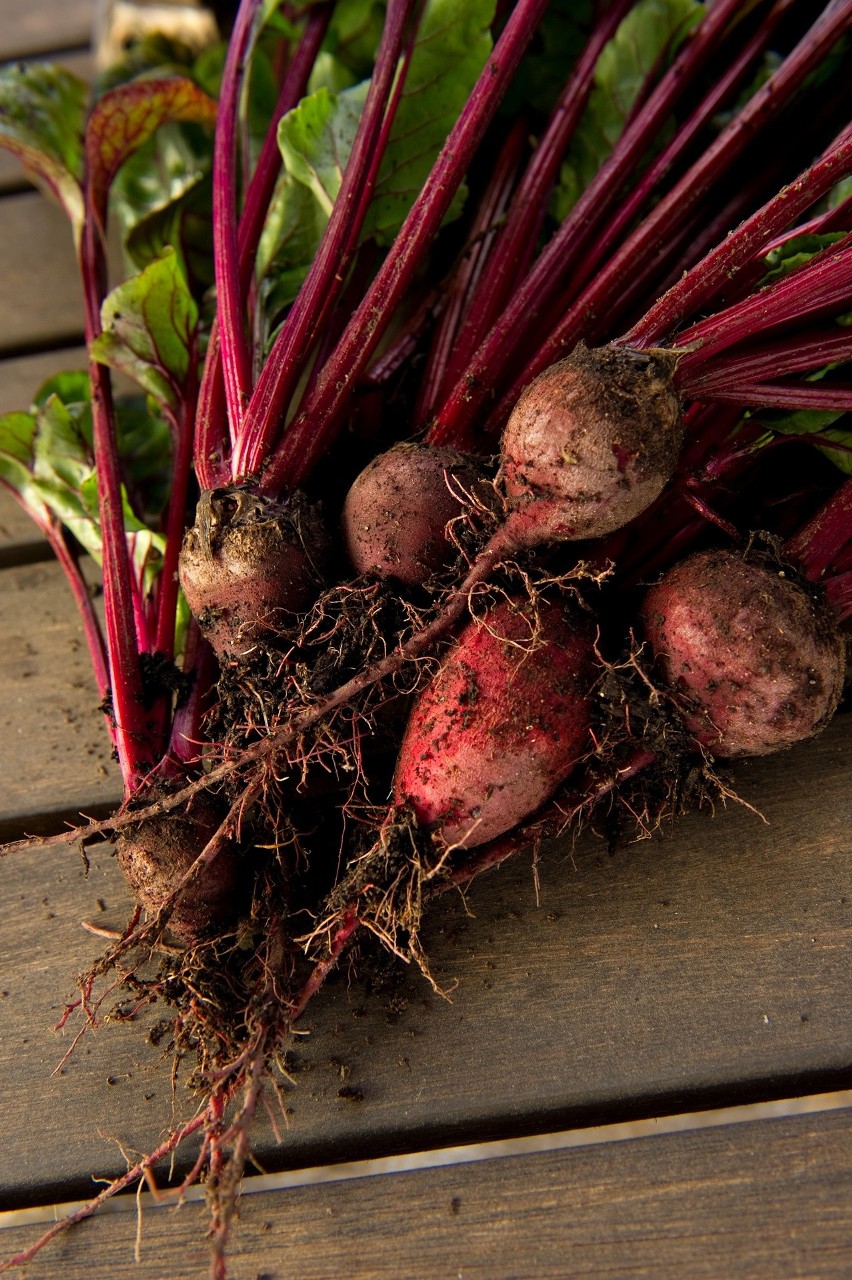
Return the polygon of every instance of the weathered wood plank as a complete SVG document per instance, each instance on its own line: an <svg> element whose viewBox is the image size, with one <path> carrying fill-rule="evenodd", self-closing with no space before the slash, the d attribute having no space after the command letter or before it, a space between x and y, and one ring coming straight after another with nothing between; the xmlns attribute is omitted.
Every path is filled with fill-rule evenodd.
<svg viewBox="0 0 852 1280"><path fill-rule="evenodd" d="M74 347L69 349L49 352L38 355L0 361L0 414L27 409L35 392L47 378L60 371L84 368L86 363L85 347ZM50 557L50 549L34 523L9 493L0 488L0 566L25 563Z"/></svg>
<svg viewBox="0 0 852 1280"><path fill-rule="evenodd" d="M61 819L85 807L100 807L113 801L119 792L81 628L61 570L56 563L51 562L0 571L0 686L5 690L0 705L0 777L2 781L0 832L43 829L46 823L55 829Z"/></svg>
<svg viewBox="0 0 852 1280"><path fill-rule="evenodd" d="M14 355L49 346L73 345L79 342L83 327L79 285L70 228L64 213L37 192L6 196L0 203L0 282L0 353Z"/></svg>
<svg viewBox="0 0 852 1280"><path fill-rule="evenodd" d="M742 792L772 818L769 828L738 807L711 823L698 817L682 822L674 838L632 846L612 858L591 841L580 846L574 866L566 852L541 864L541 906L537 906L530 867L523 859L473 886L467 905L448 899L435 910L425 938L435 977L446 989L458 982L449 1005L413 973L373 995L339 977L302 1020L311 1036L294 1047L291 1127L279 1149L268 1132L258 1132L258 1150L265 1167L284 1167L553 1128L830 1087L849 1081L850 1020L848 1011L852 825L849 745L852 720L846 716L812 746L740 770ZM85 916L121 928L128 902L115 863L99 854L91 881L81 880L73 851L55 850L12 858L0 870L6 891L0 907L0 962L8 995L1 1003L0 1096L27 1099L6 1121L0 1191L4 1204L40 1201L46 1186L81 1195L91 1173L121 1170L121 1156L95 1129L143 1150L150 1147L171 1117L168 1073L138 1027L107 1027L81 1044L63 1079L49 1075L68 1043L49 1031L76 974L88 964L95 948L77 924ZM23 727L5 771L33 788L50 788L60 750ZM343 1080L363 1101L340 1096ZM179 1096L177 1109L185 1115L193 1104ZM29 691L18 709L25 716L33 696Z"/></svg>
<svg viewBox="0 0 852 1280"><path fill-rule="evenodd" d="M321 1280L344 1275L350 1280L447 1280L507 1280L534 1275L539 1280L616 1276L626 1280L715 1280L728 1275L744 1280L847 1280L852 1242L852 1118L847 1111L651 1137L572 1150L245 1196L232 1242L230 1274L237 1280ZM203 1209L194 1204L179 1211L144 1211L139 1265L133 1265L135 1224L132 1212L111 1215L82 1225L50 1246L27 1270L29 1280L105 1278L132 1272L140 1280L198 1280L206 1274ZM39 1230L18 1228L0 1234L3 1257L31 1242Z"/></svg>
<svg viewBox="0 0 852 1280"><path fill-rule="evenodd" d="M94 10L93 0L39 0L38 4L21 3L17 0L0 0L0 56L5 61L49 53L55 50L73 49L88 45L91 39Z"/></svg>

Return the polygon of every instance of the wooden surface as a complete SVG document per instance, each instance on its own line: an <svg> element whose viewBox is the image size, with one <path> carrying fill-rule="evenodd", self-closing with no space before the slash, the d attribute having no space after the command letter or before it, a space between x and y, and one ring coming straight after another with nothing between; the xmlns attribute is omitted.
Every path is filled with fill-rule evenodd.
<svg viewBox="0 0 852 1280"><path fill-rule="evenodd" d="M852 1118L848 1111L597 1145L590 1148L293 1189L244 1197L232 1249L233 1280L405 1280L408 1276L423 1280L569 1280L574 1277L614 1277L625 1280L848 1280L852 1232ZM140 1263L132 1262L136 1224L131 1212L84 1225L27 1270L28 1280L131 1275L138 1280L194 1280L204 1272L204 1210L189 1204L178 1210L143 1209ZM25 1246L28 1231L20 1229L0 1234L7 1249Z"/></svg>
<svg viewBox="0 0 852 1280"><path fill-rule="evenodd" d="M735 805L715 819L689 818L668 837L609 853L592 841L551 853L542 866L538 904L529 859L519 858L436 911L425 932L435 977L453 991L451 1004L434 995L418 975L406 972L371 993L339 974L310 1011L293 1051L290 1126L280 1146L262 1123L255 1134L258 1157L266 1169L288 1169L852 1087L849 989L852 885L852 716L845 715L816 744L737 769L737 788L769 821ZM482 1277L839 1277L851 1274L850 1110L751 1123L248 1196L235 1242L233 1274L240 1277ZM192 1105L179 1086L173 1105L168 1069L146 1040L147 1023L110 1024L83 1039L60 1073L54 1073L78 1027L52 1031L77 976L102 948L79 922L122 928L130 901L108 848L94 851L88 879L74 848L33 851L0 864L0 1097L6 1100L0 1210L45 1205L90 1193L92 1176L120 1172L124 1149L145 1150ZM120 794L73 604L44 543L7 496L0 501L0 833L56 829L76 812L102 813ZM45 375L83 363L77 283L67 226L9 167L0 169L0 412L24 407ZM118 1213L83 1227L29 1268L29 1277L130 1275L135 1225L132 1213ZM79 3L17 5L1 0L0 48L14 57L85 44L91 11ZM202 1210L146 1214L140 1280L205 1274ZM37 1227L0 1230L0 1259L35 1237Z"/></svg>

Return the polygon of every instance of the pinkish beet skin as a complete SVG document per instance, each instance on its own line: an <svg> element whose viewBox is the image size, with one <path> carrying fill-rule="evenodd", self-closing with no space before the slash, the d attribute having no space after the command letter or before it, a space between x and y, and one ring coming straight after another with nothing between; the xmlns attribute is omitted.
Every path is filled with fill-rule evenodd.
<svg viewBox="0 0 852 1280"><path fill-rule="evenodd" d="M356 479L348 493L342 514L342 528L347 553L357 572L396 580L411 586L421 584L450 563L458 552L447 534L447 525L471 508L466 493L487 500L496 498L492 487L485 478L485 471L476 459L449 449L435 448L421 444L401 444L378 456Z"/></svg>
<svg viewBox="0 0 852 1280"><path fill-rule="evenodd" d="M436 828L444 842L470 848L507 832L544 803L590 747L590 689L594 679L591 634L588 623L570 623L559 606L540 606L537 641L531 644L534 619L529 606L504 603L492 609L484 620L469 623L413 709L399 756L395 780L396 802L410 804L420 824Z"/></svg>
<svg viewBox="0 0 852 1280"><path fill-rule="evenodd" d="M672 383L673 357L662 351L639 352L615 346L589 350L581 343L570 356L547 369L523 392L503 432L501 474L510 510L509 525L519 545L534 546L544 542L596 538L614 531L639 515L660 493L674 470L682 439L681 405Z"/></svg>
<svg viewBox="0 0 852 1280"><path fill-rule="evenodd" d="M828 723L838 704L844 679L844 644L829 614L810 592L784 576L725 551L699 553L676 566L647 594L641 610L647 637L668 684L681 696L684 721L696 740L720 758L768 754L813 736Z"/></svg>

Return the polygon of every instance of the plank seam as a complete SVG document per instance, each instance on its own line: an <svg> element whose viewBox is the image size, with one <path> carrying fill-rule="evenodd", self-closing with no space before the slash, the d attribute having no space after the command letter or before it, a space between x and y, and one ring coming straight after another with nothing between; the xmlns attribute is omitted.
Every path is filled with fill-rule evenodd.
<svg viewBox="0 0 852 1280"><path fill-rule="evenodd" d="M378 1176L387 1176L522 1156L551 1154L560 1151L766 1121L845 1110L852 1114L852 1089L834 1092L646 1119L424 1151L249 1177L243 1181L241 1195L252 1195ZM53 1223L89 1202L75 1201L0 1212L0 1230ZM139 1212L137 1190L109 1199L97 1213ZM207 1193L205 1186L193 1186L182 1193L181 1202L204 1202ZM175 1200L162 1191L158 1202L147 1193L144 1204L153 1208L175 1207Z"/></svg>

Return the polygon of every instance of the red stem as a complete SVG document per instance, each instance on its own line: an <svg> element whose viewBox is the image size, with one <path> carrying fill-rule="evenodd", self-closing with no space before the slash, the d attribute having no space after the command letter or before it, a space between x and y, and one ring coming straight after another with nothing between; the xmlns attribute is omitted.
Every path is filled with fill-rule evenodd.
<svg viewBox="0 0 852 1280"><path fill-rule="evenodd" d="M198 361L193 341L186 384L183 389L180 407L175 417L175 455L168 511L166 519L164 560L158 583L155 647L157 652L171 658L174 652L177 605L179 591L178 576L178 562L186 521L187 498L192 468L193 450L193 425L196 409Z"/></svg>
<svg viewBox="0 0 852 1280"><path fill-rule="evenodd" d="M805 264L756 293L690 327L677 336L676 347L684 351L678 365L678 380L687 387L711 357L757 337L763 333L793 323L840 314L852 302L852 232L836 244L825 249Z"/></svg>
<svg viewBox="0 0 852 1280"><path fill-rule="evenodd" d="M232 438L238 436L252 386L251 356L240 284L238 237L238 174L237 153L239 109L247 63L261 0L241 0L227 54L222 82L214 143L213 178L213 223L214 261L220 333L220 344L225 394Z"/></svg>
<svg viewBox="0 0 852 1280"><path fill-rule="evenodd" d="M852 329L836 329L803 335L797 334L786 337L781 341L703 365L682 389L691 397L696 399L709 398L717 392L743 380L758 382L771 377L787 376L800 372L819 369L826 365L852 359Z"/></svg>
<svg viewBox="0 0 852 1280"><path fill-rule="evenodd" d="M427 439L433 444L453 443L463 439L514 358L520 343L557 293L570 268L578 261L597 230L602 212L615 200L621 188L653 141L692 78L715 51L739 5L739 0L719 0L686 42L675 61L629 125L625 129L611 153L540 256L475 355L441 409Z"/></svg>
<svg viewBox="0 0 852 1280"><path fill-rule="evenodd" d="M852 537L852 477L849 477L806 525L786 542L785 553L800 564L811 581L818 581L826 572L839 553Z"/></svg>
<svg viewBox="0 0 852 1280"><path fill-rule="evenodd" d="M246 428L236 440L233 469L235 479L258 472L282 429L282 420L324 317L339 297L372 192L403 87L407 64L400 70L397 66L415 0L391 0L365 106L327 227L311 267L268 356L248 408ZM280 480L286 488L292 487L285 471ZM407 53L410 59L414 37Z"/></svg>
<svg viewBox="0 0 852 1280"><path fill-rule="evenodd" d="M610 259L513 383L505 399L513 404L524 387L545 368L556 361L617 304L634 276L637 265L670 237L765 124L775 115L852 21L852 12L839 0L835 0L786 61ZM658 344L692 311L705 304L776 234L823 195L852 168L852 148L848 138L841 137L818 163L788 186L704 258L673 287L619 342L641 348ZM467 401L454 399L445 406L448 425L466 429L488 392L484 386L467 388ZM483 346L476 360L486 352Z"/></svg>
<svg viewBox="0 0 852 1280"><path fill-rule="evenodd" d="M302 482L339 430L351 395L412 282L428 246L434 238L546 6L547 0L519 0L509 19L471 95L441 151L428 180L409 213L375 279L323 371L312 396L307 397L269 467L265 487L271 490L279 489L285 476L294 485Z"/></svg>
<svg viewBox="0 0 852 1280"><path fill-rule="evenodd" d="M141 616L141 601L131 565L123 514L121 477L110 374L106 366L89 360L93 433L94 466L98 477L99 520L103 545L103 588L110 691L115 726L114 737L125 787L131 791L140 783L150 763L158 754L150 740L145 714L138 651L149 647L146 634L136 635L133 619ZM89 348L100 334L100 307L106 293L106 257L103 233L88 198L78 256L84 304L86 341Z"/></svg>
<svg viewBox="0 0 852 1280"><path fill-rule="evenodd" d="M505 224L498 234L489 262L458 336L445 380L450 387L455 386L483 339L503 308L512 289L528 270L546 214L547 196L556 178L560 164L588 100L594 81L594 72L601 52L632 5L634 0L615 0L598 23L574 68L512 200Z"/></svg>
<svg viewBox="0 0 852 1280"><path fill-rule="evenodd" d="M501 235L497 225L504 212L517 178L517 172L523 150L527 146L528 126L526 120L520 118L510 131L501 149L489 181L477 207L475 217L470 229L469 244L455 270L446 290L448 297L435 330L413 417L413 426L416 431L426 422L447 381L454 382L453 369L470 306L475 304L475 292L496 239Z"/></svg>
<svg viewBox="0 0 852 1280"><path fill-rule="evenodd" d="M730 66L713 85L693 113L678 129L673 139L652 165L620 207L617 215L579 263L572 279L572 289L575 295L595 274L599 266L611 257L626 231L696 138L741 82L749 68L765 47L773 31L795 0L779 0Z"/></svg>
<svg viewBox="0 0 852 1280"><path fill-rule="evenodd" d="M239 221L238 242L240 284L243 295L247 293L257 245L281 164L281 157L277 142L278 123L303 97L312 68L327 30L333 5L321 4L312 9L283 81L275 111L253 176L246 193L243 211ZM196 422L195 467L202 488L209 489L227 484L231 480L230 449L218 323L213 321L201 386Z"/></svg>

